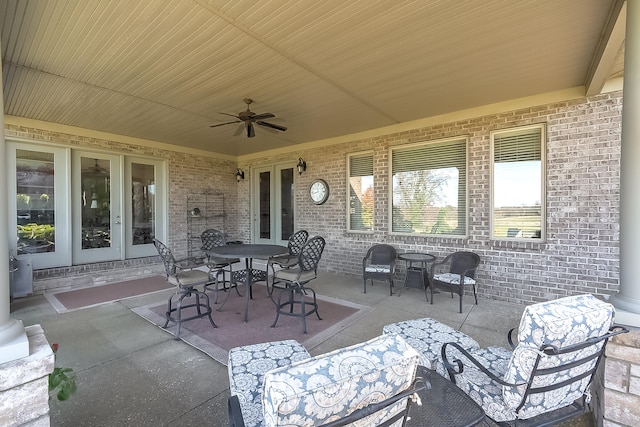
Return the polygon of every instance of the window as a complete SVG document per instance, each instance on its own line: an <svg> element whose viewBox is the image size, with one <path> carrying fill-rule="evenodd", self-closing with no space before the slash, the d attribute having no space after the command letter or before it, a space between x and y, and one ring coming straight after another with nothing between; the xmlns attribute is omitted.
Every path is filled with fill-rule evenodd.
<svg viewBox="0 0 640 427"><path fill-rule="evenodd" d="M545 128L543 124L530 127L513 129L507 131L491 132L493 165L492 174L492 238L497 239L541 239L544 234L544 221L542 220L544 211L543 154Z"/></svg>
<svg viewBox="0 0 640 427"><path fill-rule="evenodd" d="M348 231L368 232L373 231L374 219L374 188L373 165L373 153L359 153L347 155L348 173L348 187L347 191L348 203Z"/></svg>
<svg viewBox="0 0 640 427"><path fill-rule="evenodd" d="M391 148L392 201L391 224L391 232L431 235L446 235L461 236L466 235L467 213L466 191L467 179L467 142L466 138L451 140L445 140Z"/></svg>

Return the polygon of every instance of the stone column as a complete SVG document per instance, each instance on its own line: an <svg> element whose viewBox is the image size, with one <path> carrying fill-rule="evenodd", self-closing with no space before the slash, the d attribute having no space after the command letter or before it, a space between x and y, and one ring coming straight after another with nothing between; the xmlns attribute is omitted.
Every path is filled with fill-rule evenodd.
<svg viewBox="0 0 640 427"><path fill-rule="evenodd" d="M622 120L620 186L620 284L619 293L611 297L610 301L616 308L616 322L633 326L640 326L640 219L640 192L638 188L640 181L640 122L640 53L640 0L627 0L626 34L625 39L625 61Z"/></svg>
<svg viewBox="0 0 640 427"><path fill-rule="evenodd" d="M29 342L22 321L10 319L10 292L9 269L9 257L8 246L9 242L8 231L8 213L5 205L1 205L0 210L0 364L29 356ZM8 194L6 168L6 145L4 137L4 113L2 84L0 84L0 130L0 172L0 200L4 201L8 200ZM2 65L0 60L0 82L2 81L1 76Z"/></svg>

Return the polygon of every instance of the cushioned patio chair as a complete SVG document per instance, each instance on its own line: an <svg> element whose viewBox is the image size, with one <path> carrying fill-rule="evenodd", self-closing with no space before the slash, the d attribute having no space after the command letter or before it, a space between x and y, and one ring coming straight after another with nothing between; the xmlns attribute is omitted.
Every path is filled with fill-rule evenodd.
<svg viewBox="0 0 640 427"><path fill-rule="evenodd" d="M230 350L228 368L230 388L229 417L231 426L343 426L359 420L357 425L368 426L401 426L405 422L410 396L425 387L420 378L416 379L418 355L402 338L394 335L382 335L366 342L313 357L297 341L289 340L238 347Z"/></svg>
<svg viewBox="0 0 640 427"><path fill-rule="evenodd" d="M298 263L298 256L303 246L306 242L309 234L306 230L298 230L288 238L288 253L289 254L271 257L268 261L267 266L267 273L271 268L273 281L275 281L275 266L279 267L281 269L289 269L296 266ZM274 288L273 284L269 287L269 281L267 277L267 289L270 296L272 295Z"/></svg>
<svg viewBox="0 0 640 427"><path fill-rule="evenodd" d="M226 292L227 288L227 282L225 274L231 277L231 264L239 262L239 259L228 259L217 257L213 254L214 249L218 247L226 246L226 240L224 235L221 231L214 229L207 229L201 233L201 250L206 254L207 260L207 264L209 267L213 282L204 286L205 293L212 286L215 296L214 303L218 304L218 294L220 282L222 282L222 290Z"/></svg>
<svg viewBox="0 0 640 427"><path fill-rule="evenodd" d="M452 380L484 409L486 415L500 425L554 425L558 422L578 416L585 412L590 395L589 390L593 376L604 353L606 343L610 337L629 331L619 326L613 326L614 312L613 306L590 295L580 295L532 305L525 309L518 330L517 343L512 343L512 329L509 333L509 341L514 347L512 351L499 347L490 347L482 349L468 349L457 343L445 343L441 350L442 360Z"/></svg>
<svg viewBox="0 0 640 427"><path fill-rule="evenodd" d="M176 287L176 292L170 296L167 305L167 310L165 314L166 321L163 328L167 328L170 322L177 324L174 338L178 341L182 322L198 318L207 317L213 327L217 327L211 316L212 310L207 293L199 290L195 286L205 286L214 280L209 273L198 269L204 265L196 262L192 258L176 261L170 249L165 244L154 238L154 244L165 267L167 281ZM194 308L196 312L183 317L183 310ZM196 297L193 301L189 300L187 304L182 304L187 297ZM176 305L173 306L173 298L176 298Z"/></svg>
<svg viewBox="0 0 640 427"><path fill-rule="evenodd" d="M296 268L279 270L274 273L273 286L281 282L283 287L274 301L276 305L276 317L271 327L275 327L281 314L300 317L302 318L303 326L303 333L307 334L306 317L314 313L321 320L318 311L318 307L316 293L312 288L306 286L309 282L317 277L317 267L320 261L326 243L324 238L320 236L315 236L307 240L300 251ZM306 296L311 292L311 298L309 301Z"/></svg>
<svg viewBox="0 0 640 427"><path fill-rule="evenodd" d="M476 281L474 277L476 269L480 262L480 258L476 253L465 251L459 251L448 255L442 261L432 263L429 276L430 288L431 304L434 304L434 288L442 289L451 292L452 299L454 293L458 294L460 299L459 306L459 312L462 313L462 305L465 287L472 286L476 306L478 304L477 295Z"/></svg>
<svg viewBox="0 0 640 427"><path fill-rule="evenodd" d="M367 280L371 280L372 285L374 280L388 281L390 288L390 295L392 295L394 286L393 279L395 272L395 264L397 255L397 251L393 246L385 244L377 244L370 247L362 261L363 269L364 292L366 294Z"/></svg>

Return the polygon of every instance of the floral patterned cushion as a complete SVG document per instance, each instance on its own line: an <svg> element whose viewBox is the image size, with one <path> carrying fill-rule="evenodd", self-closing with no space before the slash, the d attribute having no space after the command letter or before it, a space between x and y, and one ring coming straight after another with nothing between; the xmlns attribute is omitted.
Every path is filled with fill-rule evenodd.
<svg viewBox="0 0 640 427"><path fill-rule="evenodd" d="M513 352L504 380L515 384L528 381L532 371L532 363L538 354L540 346L549 344L561 348L582 342L590 338L605 335L613 324L614 316L614 309L612 305L602 301L591 295L579 295L536 304L526 307L521 320L518 332L518 345ZM591 378L587 377L581 381L553 391L530 397L518 414L522 418L529 418L538 414L566 406L584 394ZM539 367L546 368L566 363L596 352L602 348L604 340L577 353L542 358ZM585 365L537 378L536 385L559 383L566 379L576 375L576 368L583 372L593 368L598 359L594 359L589 365ZM508 407L516 409L525 391L520 387L505 387L503 389L503 398Z"/></svg>
<svg viewBox="0 0 640 427"><path fill-rule="evenodd" d="M264 379L263 408L266 426L315 426L345 417L354 411L371 403L384 400L410 387L414 380L418 363L418 354L398 335L382 335L369 341L295 363L290 366L276 369L267 373ZM390 407L375 413L351 425L361 426L378 425L406 408L407 399L403 399ZM400 426L403 420L401 419L392 426Z"/></svg>
<svg viewBox="0 0 640 427"><path fill-rule="evenodd" d="M463 333L435 320L428 318L421 318L387 325L383 327L383 333L388 334L397 334L403 337L411 347L418 351L420 357L419 364L428 368L435 370L442 375L448 378L446 371L442 362L441 353L441 348L444 343L449 342L456 342L463 348L468 350L481 348L475 340Z"/></svg>
<svg viewBox="0 0 640 427"><path fill-rule="evenodd" d="M230 389L230 394L238 396L242 414L246 427L263 426L262 402L263 376L269 371L276 368L290 365L295 362L311 357L307 350L295 340L284 340L233 348L229 352L228 369Z"/></svg>
<svg viewBox="0 0 640 427"><path fill-rule="evenodd" d="M607 333L613 322L613 307L609 304L601 301L591 295L581 295L535 304L525 308L520 324L518 335L518 344L513 352L497 347L469 351L471 356L496 376L512 384L525 384L530 377L536 357L540 354L539 348L545 344L551 344L560 348L582 342L588 338L601 336ZM565 387L544 393L530 395L521 409L516 413L525 391L525 386L504 386L490 379L463 356L464 372L456 377L456 384L482 406L487 416L498 422L510 421L529 418L567 406L584 394L588 393L589 377L570 384ZM546 368L569 362L600 350L604 341L578 352L559 356L542 357L539 368ZM534 385L556 384L576 374L570 370L565 370L551 375L537 376ZM582 365L578 368L581 373L594 367L595 359L591 365Z"/></svg>
<svg viewBox="0 0 640 427"><path fill-rule="evenodd" d="M382 273L389 273L391 272L390 265L382 265L373 264L365 266L365 270L367 272Z"/></svg>
<svg viewBox="0 0 640 427"><path fill-rule="evenodd" d="M447 283L452 284L460 284L460 274L450 273L446 273L442 274L438 274L434 275L434 279L438 281ZM471 278L467 276L464 276L464 285L472 285L476 283L475 279Z"/></svg>

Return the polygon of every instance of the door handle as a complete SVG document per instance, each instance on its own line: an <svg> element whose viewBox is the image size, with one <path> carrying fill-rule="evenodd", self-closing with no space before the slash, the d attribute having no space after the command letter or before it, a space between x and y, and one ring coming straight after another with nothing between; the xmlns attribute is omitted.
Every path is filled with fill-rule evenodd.
<svg viewBox="0 0 640 427"><path fill-rule="evenodd" d="M116 216L114 223L115 224L121 224L120 216Z"/></svg>

